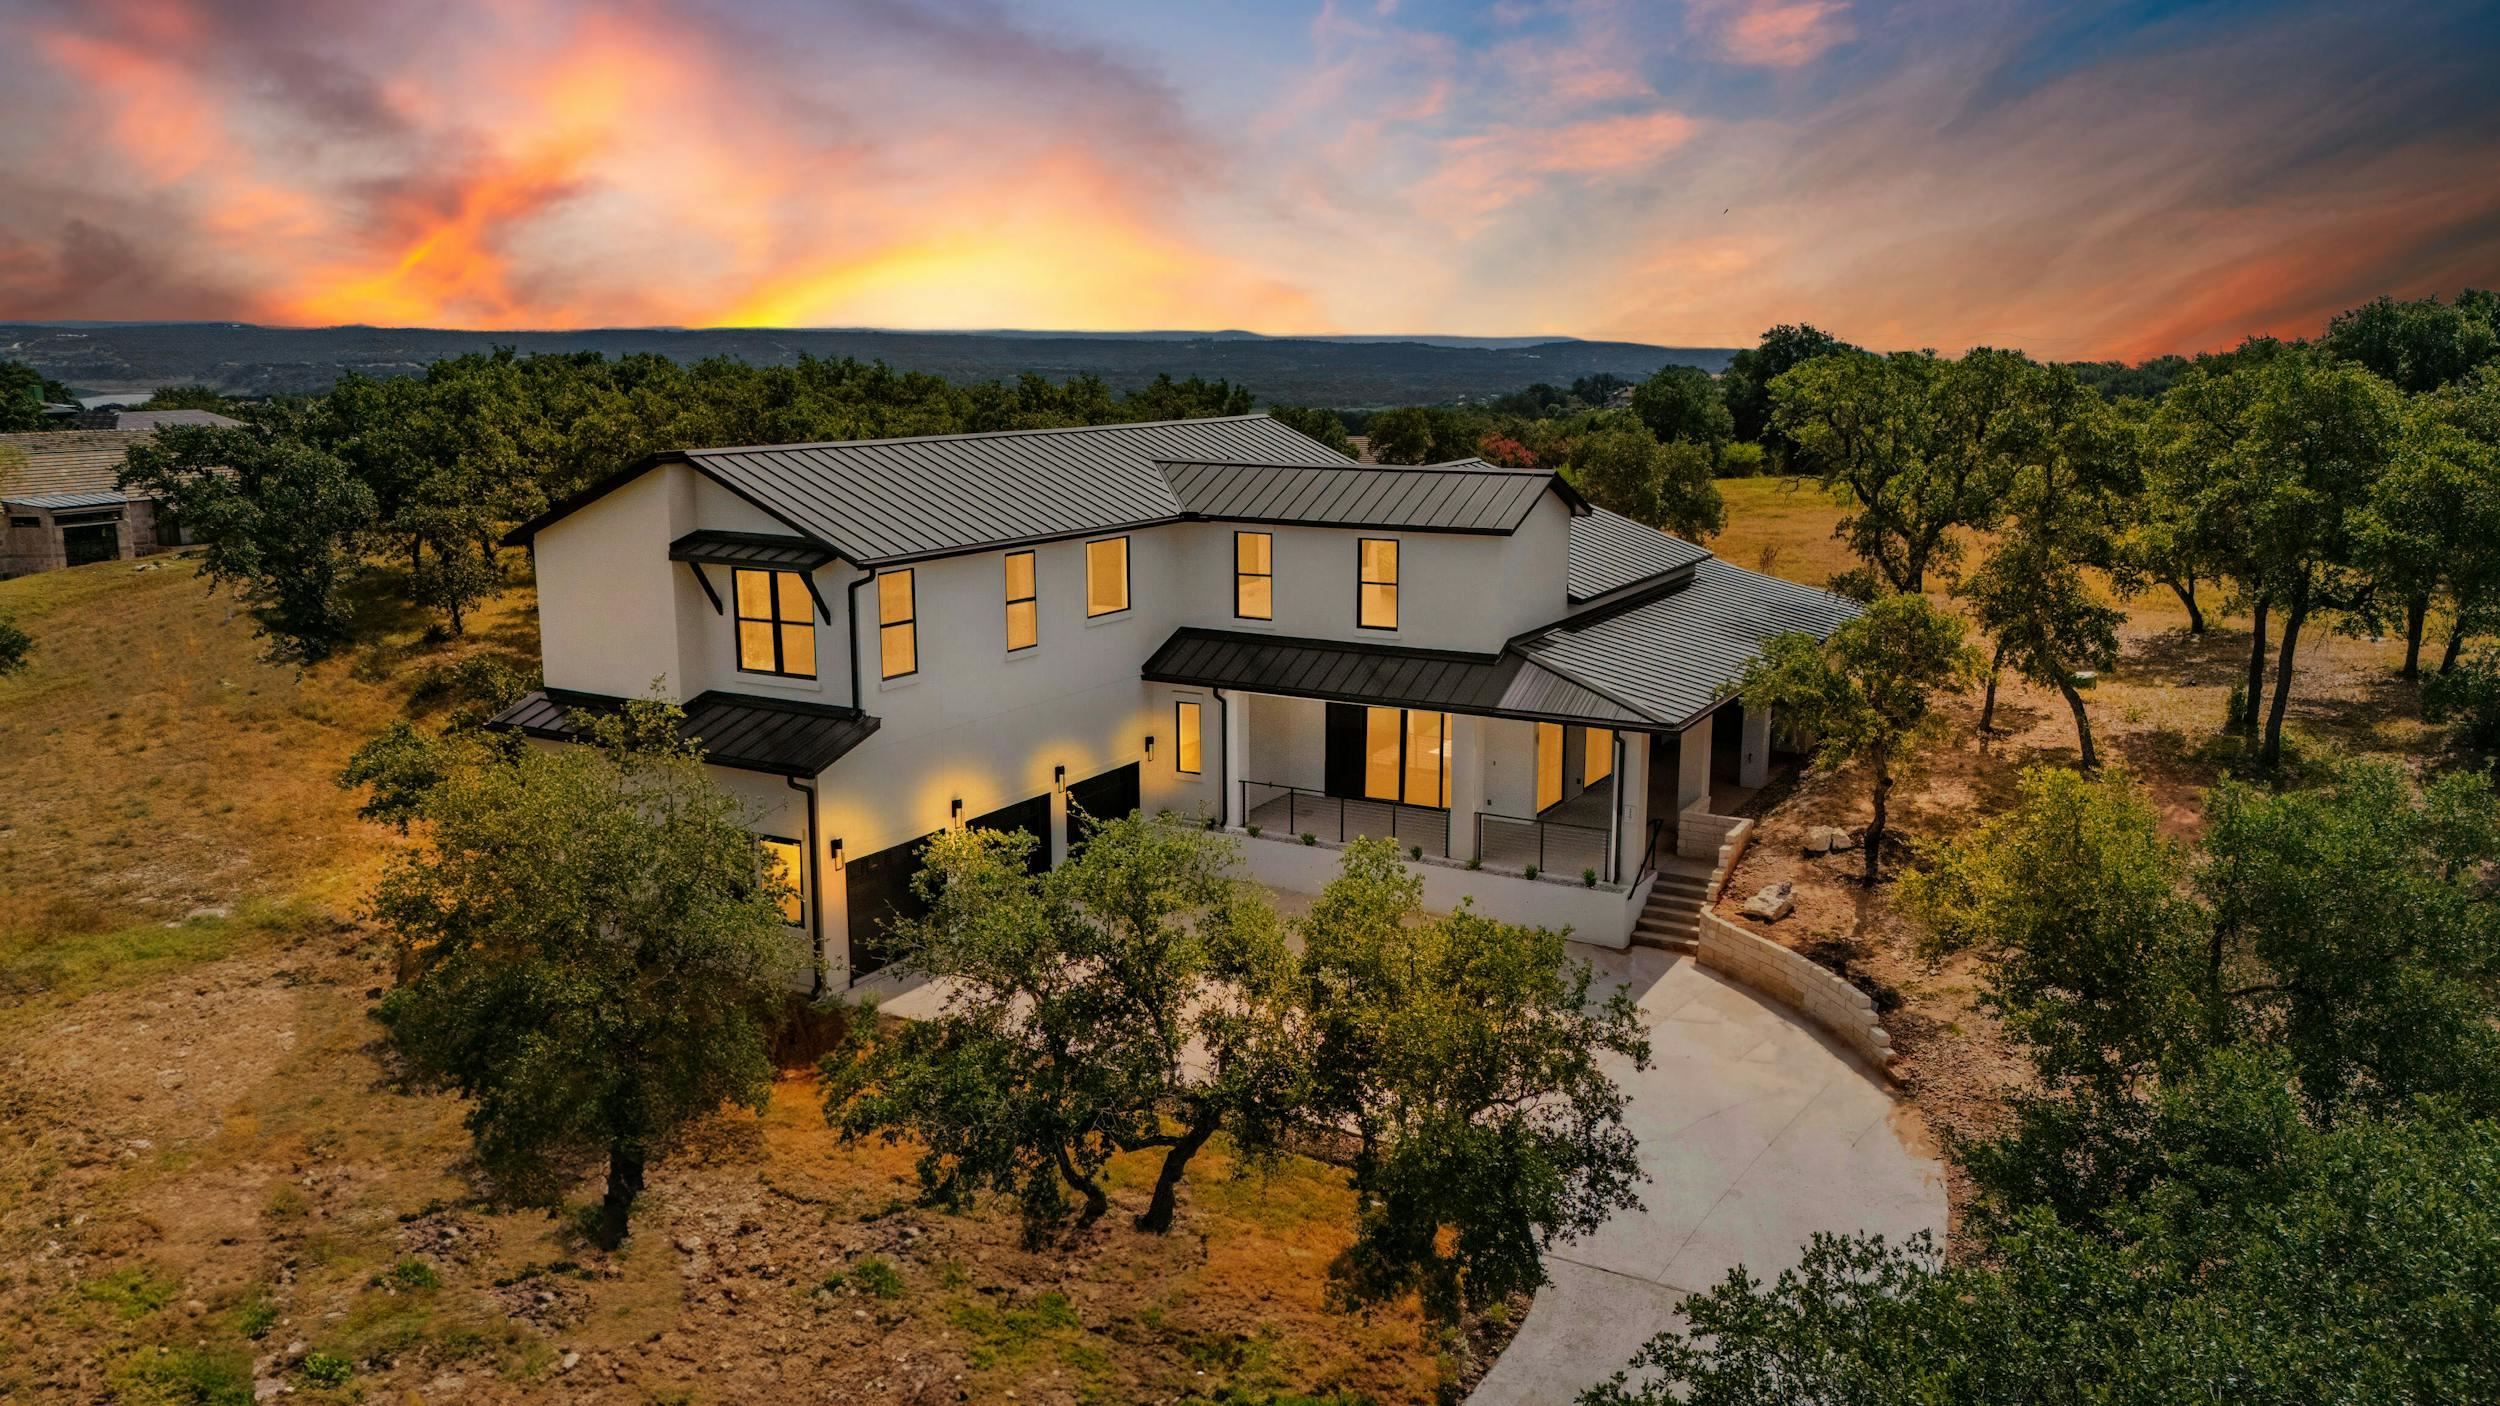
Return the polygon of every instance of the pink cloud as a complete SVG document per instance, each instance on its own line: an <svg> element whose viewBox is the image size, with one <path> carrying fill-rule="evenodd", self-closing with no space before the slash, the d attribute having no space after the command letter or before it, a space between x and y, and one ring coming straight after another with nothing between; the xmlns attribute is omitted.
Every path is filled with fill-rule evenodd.
<svg viewBox="0 0 2500 1406"><path fill-rule="evenodd" d="M1689 140L1698 126L1692 118L1671 109L1579 120L1551 127L1505 125L1453 138L1443 143L1444 162L1414 190L1424 213L1450 215L1465 228L1541 191L1556 176L1606 180L1645 171Z"/></svg>
<svg viewBox="0 0 2500 1406"><path fill-rule="evenodd" d="M1810 62L1852 36L1846 0L1689 0L1688 17L1693 26L1712 38L1726 57L1740 63L1766 67L1796 67Z"/></svg>

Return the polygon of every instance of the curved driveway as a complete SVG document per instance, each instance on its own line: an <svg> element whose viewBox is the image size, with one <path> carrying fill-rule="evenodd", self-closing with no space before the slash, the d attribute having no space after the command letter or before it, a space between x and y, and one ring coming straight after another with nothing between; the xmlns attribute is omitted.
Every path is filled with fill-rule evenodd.
<svg viewBox="0 0 2500 1406"><path fill-rule="evenodd" d="M1632 984L1651 1033L1654 1063L1647 1071L1611 1070L1630 1096L1625 1122L1640 1140L1644 1209L1619 1213L1591 1237L1559 1246L1546 1257L1550 1278L1511 1344L1468 1399L1469 1406L1561 1406L1620 1368L1649 1336L1678 1322L1677 1306L1687 1293L1714 1286L1739 1262L1765 1282L1794 1264L1812 1232L1871 1231L1896 1240L1924 1228L1943 1240L1947 1212L1942 1170L1886 1090L1836 1046L1770 1004L1699 968L1689 957L1636 949L1588 954L1600 977Z"/></svg>

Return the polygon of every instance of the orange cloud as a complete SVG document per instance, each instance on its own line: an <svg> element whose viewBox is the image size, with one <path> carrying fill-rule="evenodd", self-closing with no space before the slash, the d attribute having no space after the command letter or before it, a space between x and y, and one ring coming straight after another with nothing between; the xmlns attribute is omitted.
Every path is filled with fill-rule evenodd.
<svg viewBox="0 0 2500 1406"><path fill-rule="evenodd" d="M1454 217L1462 230L1480 228L1485 218L1541 191L1553 177L1612 178L1643 172L1690 139L1698 126L1693 119L1669 109L1581 120L1551 127L1503 126L1450 139L1443 144L1443 164L1416 188L1420 215Z"/></svg>
<svg viewBox="0 0 2500 1406"><path fill-rule="evenodd" d="M1714 36L1724 54L1737 62L1766 67L1796 67L1810 62L1851 36L1847 0L1693 0L1688 12L1695 23Z"/></svg>

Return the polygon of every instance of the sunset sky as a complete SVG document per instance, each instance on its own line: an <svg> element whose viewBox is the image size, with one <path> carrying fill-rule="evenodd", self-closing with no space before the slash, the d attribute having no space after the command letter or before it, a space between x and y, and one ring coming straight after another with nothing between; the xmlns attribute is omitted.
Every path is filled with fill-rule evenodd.
<svg viewBox="0 0 2500 1406"><path fill-rule="evenodd" d="M924 0L332 3L327 0L0 0L0 319L159 318L511 328L678 324L1560 334L1703 345L1748 344L1770 323L1805 319L1874 347L2016 345L2044 355L2126 357L2218 347L2253 332L2309 333L2352 302L2500 283L2500 5L1812 0L1332 0L1328 3Z"/></svg>

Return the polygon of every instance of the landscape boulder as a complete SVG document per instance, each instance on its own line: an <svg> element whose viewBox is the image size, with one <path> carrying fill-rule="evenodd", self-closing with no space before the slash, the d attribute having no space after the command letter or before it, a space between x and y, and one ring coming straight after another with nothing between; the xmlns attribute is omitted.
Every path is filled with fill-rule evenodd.
<svg viewBox="0 0 2500 1406"><path fill-rule="evenodd" d="M1742 903L1740 910L1742 916L1767 922L1776 922L1793 911L1792 884L1787 881L1780 881L1763 888Z"/></svg>

